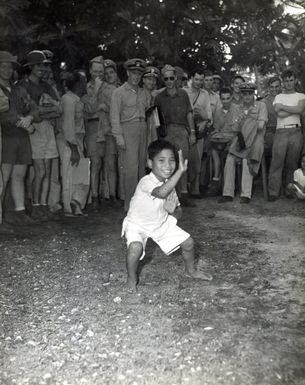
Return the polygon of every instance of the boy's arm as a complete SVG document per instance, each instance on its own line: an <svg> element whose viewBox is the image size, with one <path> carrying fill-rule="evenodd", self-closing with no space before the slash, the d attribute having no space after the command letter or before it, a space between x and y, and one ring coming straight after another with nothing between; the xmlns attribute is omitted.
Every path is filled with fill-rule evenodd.
<svg viewBox="0 0 305 385"><path fill-rule="evenodd" d="M179 166L176 172L162 185L158 187L157 187L152 191L151 195L158 198L163 199L167 198L167 197L175 187L184 172L186 173L188 160L184 160L182 154L182 150L178 150L179 160Z"/></svg>

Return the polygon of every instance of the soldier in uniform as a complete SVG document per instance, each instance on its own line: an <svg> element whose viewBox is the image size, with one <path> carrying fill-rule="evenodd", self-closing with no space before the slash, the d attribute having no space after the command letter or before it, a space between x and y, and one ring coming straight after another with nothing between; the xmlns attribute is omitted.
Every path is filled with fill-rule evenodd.
<svg viewBox="0 0 305 385"><path fill-rule="evenodd" d="M147 126L145 116L146 109L149 107L146 95L143 89L138 86L140 82L146 66L146 61L137 58L127 60L124 64L128 78L126 82L115 90L112 95L110 111L110 119L112 131L119 149L120 164L122 165L124 181L123 181L125 197L124 198L124 210L128 210L130 201L134 193L138 182L145 174L146 159L147 139Z"/></svg>

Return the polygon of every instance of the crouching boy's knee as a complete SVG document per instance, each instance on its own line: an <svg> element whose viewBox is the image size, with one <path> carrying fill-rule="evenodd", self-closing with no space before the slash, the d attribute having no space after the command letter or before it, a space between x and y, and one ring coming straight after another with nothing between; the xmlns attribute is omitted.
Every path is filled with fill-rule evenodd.
<svg viewBox="0 0 305 385"><path fill-rule="evenodd" d="M194 247L194 241L192 237L187 238L181 245L181 248L186 251L191 251Z"/></svg>

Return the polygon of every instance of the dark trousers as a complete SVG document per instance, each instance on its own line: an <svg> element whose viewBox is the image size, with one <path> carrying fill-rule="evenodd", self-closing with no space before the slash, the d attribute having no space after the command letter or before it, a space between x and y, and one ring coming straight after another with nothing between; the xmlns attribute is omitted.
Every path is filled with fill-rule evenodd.
<svg viewBox="0 0 305 385"><path fill-rule="evenodd" d="M298 164L303 146L303 135L300 127L290 128L277 129L274 138L272 150L272 158L269 173L269 179L268 188L270 196L279 196L282 184L282 181L285 188L293 181L293 173L298 168Z"/></svg>

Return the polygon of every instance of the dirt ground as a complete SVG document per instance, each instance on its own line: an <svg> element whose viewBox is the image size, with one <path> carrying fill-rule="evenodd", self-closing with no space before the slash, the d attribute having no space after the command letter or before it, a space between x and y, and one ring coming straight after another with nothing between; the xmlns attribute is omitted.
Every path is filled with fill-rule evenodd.
<svg viewBox="0 0 305 385"><path fill-rule="evenodd" d="M138 294L130 295L124 290L125 274L125 246L120 237L121 210L102 207L100 213L92 214L85 218L70 218L25 229L18 228L19 235L0 238L0 318L0 384L7 385L188 385L305 385L305 287L304 283L305 247L305 204L282 199L273 203L265 202L258 193L249 205L241 205L236 197L234 203L218 204L214 198L199 200L196 208L186 208L180 225L192 234L195 240L199 267L207 269L215 277L211 282L193 281L184 275L182 261L179 252L167 257L150 241L142 267Z"/></svg>

